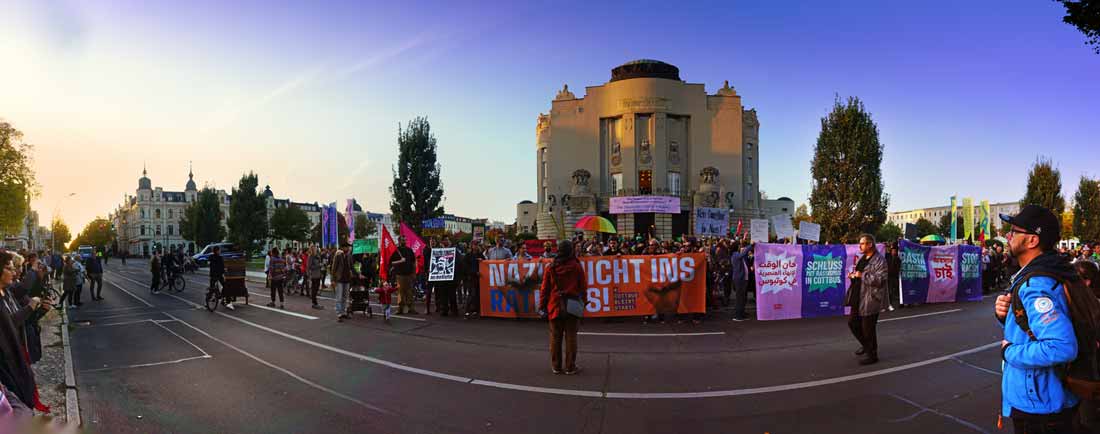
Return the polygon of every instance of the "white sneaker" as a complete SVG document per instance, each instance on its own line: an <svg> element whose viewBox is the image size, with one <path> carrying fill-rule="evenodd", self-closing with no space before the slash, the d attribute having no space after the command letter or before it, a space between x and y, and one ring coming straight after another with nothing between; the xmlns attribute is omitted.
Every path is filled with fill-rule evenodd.
<svg viewBox="0 0 1100 434"><path fill-rule="evenodd" d="M235 308L232 303L228 303L224 305L226 306L225 307L230 310L235 310Z"/></svg>

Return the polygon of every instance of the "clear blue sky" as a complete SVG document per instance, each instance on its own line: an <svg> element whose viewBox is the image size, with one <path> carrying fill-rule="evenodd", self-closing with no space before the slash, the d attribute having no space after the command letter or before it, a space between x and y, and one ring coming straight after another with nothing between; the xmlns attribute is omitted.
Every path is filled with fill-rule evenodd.
<svg viewBox="0 0 1100 434"><path fill-rule="evenodd" d="M155 184L181 191L190 159L194 161L197 181L229 189L244 170L255 169L281 198L326 202L354 196L370 210L387 210L397 125L421 114L428 117L438 138L448 213L512 221L516 201L535 198L534 129L537 114L548 111L553 94L566 82L580 97L585 86L606 83L612 67L635 58L655 58L677 65L685 81L705 84L711 94L727 79L760 115L761 187L771 196L806 201L810 190L809 163L821 120L837 95L861 97L877 122L887 151L883 168L892 211L943 204L952 193L997 202L1021 198L1027 168L1039 154L1051 156L1062 171L1067 200L1081 175L1099 175L1100 56L1092 52L1079 32L1061 22L1061 5L1051 1L805 2L623 2L282 2L250 1L126 2L17 0L0 19L0 100L0 116L23 130L34 145L43 194L35 204L47 219L59 203L69 224L78 228L96 215L104 215L135 187L144 161Z"/></svg>

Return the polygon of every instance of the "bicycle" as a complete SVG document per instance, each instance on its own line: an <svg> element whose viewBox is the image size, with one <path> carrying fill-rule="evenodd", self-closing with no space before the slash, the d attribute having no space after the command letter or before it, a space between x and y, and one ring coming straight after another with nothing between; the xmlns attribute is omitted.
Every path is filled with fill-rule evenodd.
<svg viewBox="0 0 1100 434"><path fill-rule="evenodd" d="M184 290L186 285L186 281L183 276L181 272L177 272L169 271L165 273L166 275L164 282L167 286L168 289L176 293L180 293Z"/></svg>
<svg viewBox="0 0 1100 434"><path fill-rule="evenodd" d="M213 282L207 291L205 298L205 305L208 311L214 312L222 301L222 294L218 282Z"/></svg>

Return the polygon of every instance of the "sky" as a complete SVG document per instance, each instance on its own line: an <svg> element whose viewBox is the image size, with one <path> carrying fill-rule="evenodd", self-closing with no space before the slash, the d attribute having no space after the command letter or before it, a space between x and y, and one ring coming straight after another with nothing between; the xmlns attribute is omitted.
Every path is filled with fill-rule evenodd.
<svg viewBox="0 0 1100 434"><path fill-rule="evenodd" d="M182 192L191 163L197 184L230 190L245 172L255 171L279 198L324 203L355 197L368 211L387 211L398 127L418 116L426 116L437 139L447 213L513 222L516 202L536 199L535 128L537 115L549 111L554 94L566 83L581 98L584 87L605 84L614 66L639 58L658 59L679 66L682 80L703 84L712 95L727 79L760 118L760 185L767 195L807 202L812 183L808 174L820 123L837 97L859 96L877 124L885 151L882 168L891 211L945 205L950 195L1001 202L1022 198L1028 169L1039 155L1050 157L1062 173L1064 193L1069 200L1081 176L1100 176L1100 60L1076 29L1061 22L1063 8L1054 1L654 2L204 1L0 0L0 117L21 130L34 149L34 164L41 192L32 204L45 225L57 212L75 232L96 216L105 216L134 191L145 166L154 185Z"/></svg>

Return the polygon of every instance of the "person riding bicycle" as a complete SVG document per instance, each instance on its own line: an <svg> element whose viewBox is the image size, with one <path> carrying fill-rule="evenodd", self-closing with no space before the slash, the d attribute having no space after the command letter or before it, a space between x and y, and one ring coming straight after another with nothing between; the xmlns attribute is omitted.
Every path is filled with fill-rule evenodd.
<svg viewBox="0 0 1100 434"><path fill-rule="evenodd" d="M174 289L174 278L179 272L179 267L180 265L176 254L173 253L163 254L161 260L161 268L164 275L164 282L170 289Z"/></svg>
<svg viewBox="0 0 1100 434"><path fill-rule="evenodd" d="M212 290L217 284L219 289L225 287L225 280L224 276L225 272L224 262L223 258L220 254L221 250L220 246L214 246L212 254L209 258L209 265L210 287ZM234 310L233 304L233 297L224 297L223 304L227 309Z"/></svg>

